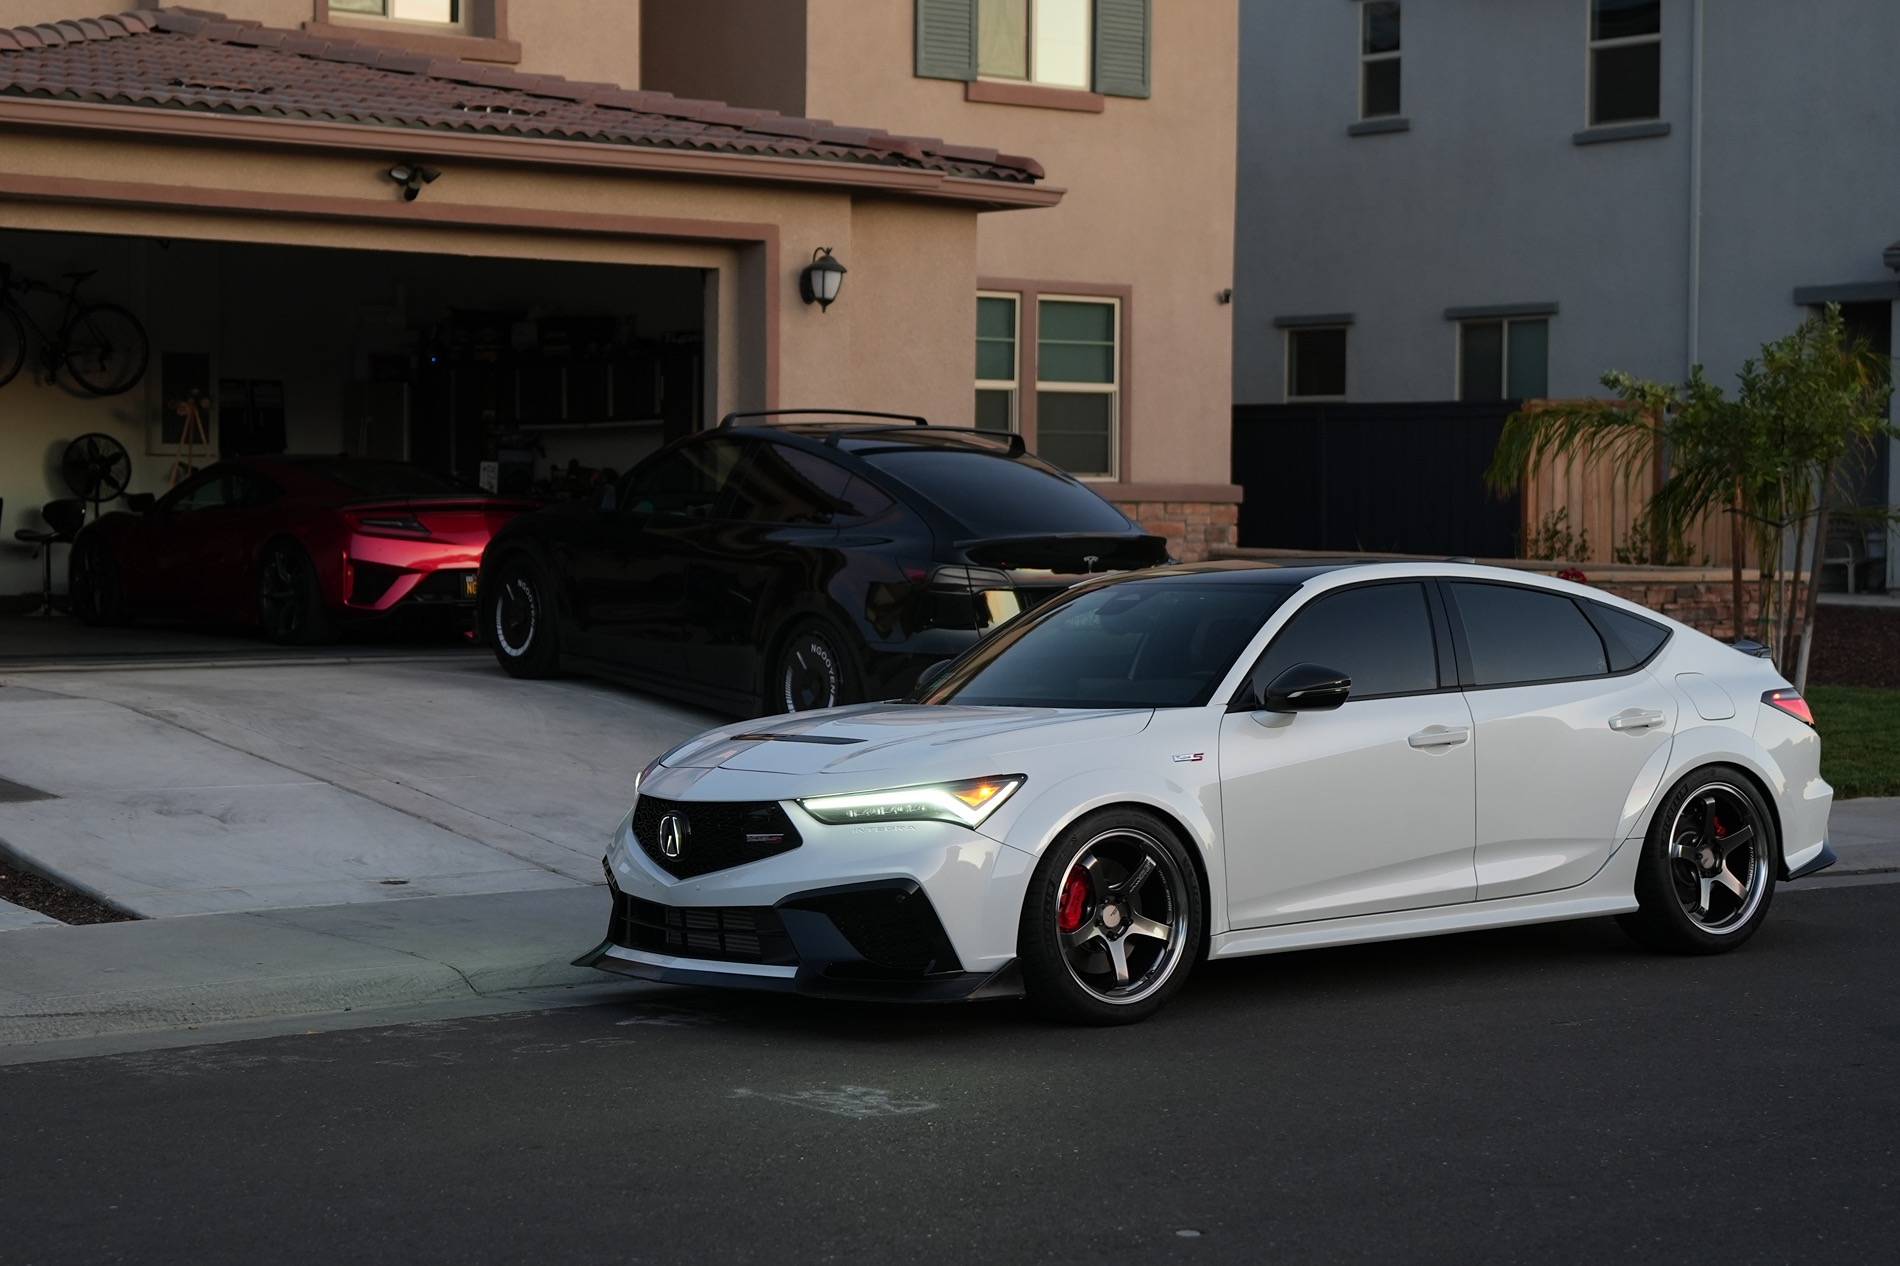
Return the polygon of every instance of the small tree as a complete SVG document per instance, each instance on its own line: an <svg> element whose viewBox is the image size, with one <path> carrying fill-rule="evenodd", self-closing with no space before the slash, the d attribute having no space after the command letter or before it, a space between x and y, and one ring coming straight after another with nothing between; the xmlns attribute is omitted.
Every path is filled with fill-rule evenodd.
<svg viewBox="0 0 1900 1266"><path fill-rule="evenodd" d="M1861 340L1850 337L1837 306L1829 307L1743 365L1734 399L1708 381L1699 365L1681 386L1658 384L1615 371L1603 377L1615 400L1543 403L1508 418L1486 477L1499 492L1515 490L1533 466L1554 458L1610 462L1623 476L1667 461L1668 474L1643 508L1649 539L1669 541L1712 512L1730 515L1732 625L1738 638L1746 630L1743 571L1747 542L1754 536L1764 576L1777 579L1772 595L1765 583L1758 631L1784 652L1797 624L1793 598L1802 595L1802 649L1795 681L1803 685L1814 614L1814 576L1823 555L1830 495L1838 478L1892 431L1886 421L1890 366Z"/></svg>

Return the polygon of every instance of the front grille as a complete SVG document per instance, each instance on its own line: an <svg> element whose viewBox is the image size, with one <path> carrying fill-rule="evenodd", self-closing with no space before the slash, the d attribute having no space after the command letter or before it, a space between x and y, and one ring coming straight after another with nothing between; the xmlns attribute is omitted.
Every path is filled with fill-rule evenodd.
<svg viewBox="0 0 1900 1266"><path fill-rule="evenodd" d="M682 957L777 965L796 965L796 954L776 912L770 907L672 907L630 896L615 888L610 940L623 947Z"/></svg>
<svg viewBox="0 0 1900 1266"><path fill-rule="evenodd" d="M803 838L777 802L681 802L640 795L634 809L633 832L640 847L652 862L674 878L689 878L768 858L800 847ZM663 847L663 836L670 832L678 853L669 857ZM668 818L675 820L672 828L665 825Z"/></svg>
<svg viewBox="0 0 1900 1266"><path fill-rule="evenodd" d="M356 560L352 565L352 587L350 603L361 606L371 606L380 600L404 573L401 568Z"/></svg>

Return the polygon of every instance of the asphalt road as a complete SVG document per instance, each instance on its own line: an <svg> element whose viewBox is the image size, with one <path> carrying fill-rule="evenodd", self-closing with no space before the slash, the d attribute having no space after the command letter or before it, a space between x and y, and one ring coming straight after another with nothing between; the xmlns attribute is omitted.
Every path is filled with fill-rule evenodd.
<svg viewBox="0 0 1900 1266"><path fill-rule="evenodd" d="M1718 959L1662 959L1634 949L1608 921L1217 964L1153 1023L1109 1032L1048 1027L1010 1003L933 1009L855 1007L686 991L605 1006L407 1025L0 1068L0 1262L254 1262L914 1260L1263 1261L1890 1260L1900 1199L1900 884L1780 893L1768 926L1744 952Z"/></svg>

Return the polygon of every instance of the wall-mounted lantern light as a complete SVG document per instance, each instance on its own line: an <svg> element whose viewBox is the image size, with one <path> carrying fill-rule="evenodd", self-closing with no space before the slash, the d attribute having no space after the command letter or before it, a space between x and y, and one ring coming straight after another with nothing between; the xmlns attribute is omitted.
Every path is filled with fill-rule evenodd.
<svg viewBox="0 0 1900 1266"><path fill-rule="evenodd" d="M820 247L814 251L812 261L800 273L801 296L806 304L817 303L824 312L838 297L847 269L833 257L831 247Z"/></svg>
<svg viewBox="0 0 1900 1266"><path fill-rule="evenodd" d="M441 174L439 170L412 161L398 163L389 168L386 174L399 188L404 201L414 201L419 196L422 186L434 182Z"/></svg>

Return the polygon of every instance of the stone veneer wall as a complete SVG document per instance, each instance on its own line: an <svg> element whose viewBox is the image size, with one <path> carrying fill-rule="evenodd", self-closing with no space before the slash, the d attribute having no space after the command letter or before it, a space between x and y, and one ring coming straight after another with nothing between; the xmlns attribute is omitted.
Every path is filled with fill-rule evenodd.
<svg viewBox="0 0 1900 1266"><path fill-rule="evenodd" d="M1231 550L1236 544L1238 505L1233 503L1198 501L1139 501L1135 502L1116 502L1117 507L1148 531L1168 539L1171 555L1179 562L1204 561L1218 550Z"/></svg>

